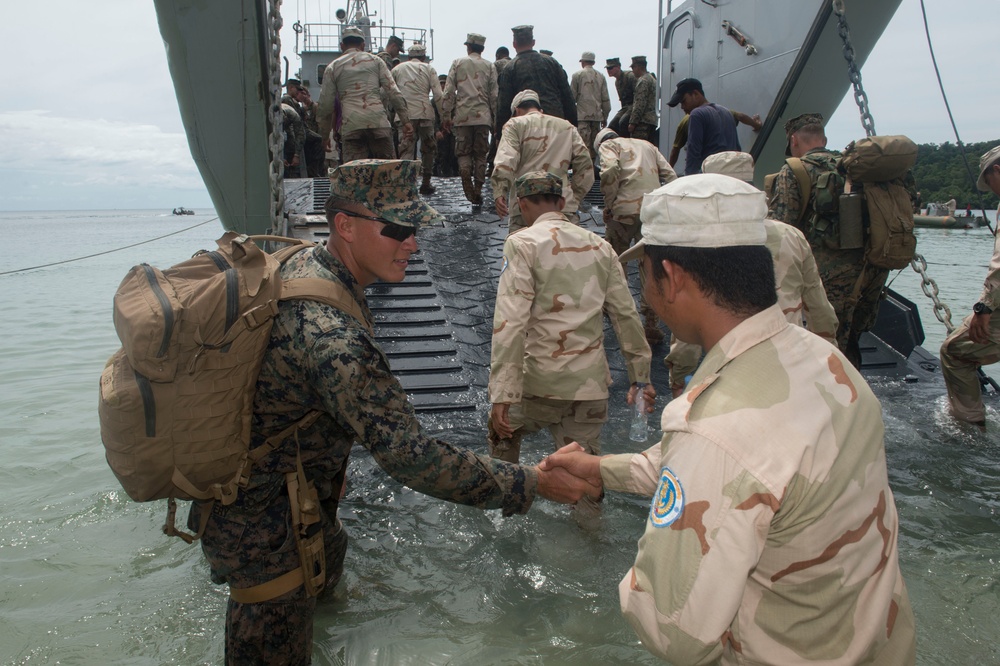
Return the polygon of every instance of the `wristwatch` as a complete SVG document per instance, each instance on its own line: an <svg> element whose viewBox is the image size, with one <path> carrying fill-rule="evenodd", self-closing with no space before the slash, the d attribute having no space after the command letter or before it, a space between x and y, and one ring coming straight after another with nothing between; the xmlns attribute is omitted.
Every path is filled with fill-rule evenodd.
<svg viewBox="0 0 1000 666"><path fill-rule="evenodd" d="M973 312L978 315L979 314L990 314L994 311L981 302L976 302L973 307Z"/></svg>

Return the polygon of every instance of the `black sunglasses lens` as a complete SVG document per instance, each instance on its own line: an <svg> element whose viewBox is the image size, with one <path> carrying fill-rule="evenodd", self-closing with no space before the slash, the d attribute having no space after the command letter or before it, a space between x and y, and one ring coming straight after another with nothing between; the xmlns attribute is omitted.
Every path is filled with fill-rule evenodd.
<svg viewBox="0 0 1000 666"><path fill-rule="evenodd" d="M387 222L386 222L380 232L384 236L400 242L407 240L411 235L415 235L416 231L415 227L410 227Z"/></svg>

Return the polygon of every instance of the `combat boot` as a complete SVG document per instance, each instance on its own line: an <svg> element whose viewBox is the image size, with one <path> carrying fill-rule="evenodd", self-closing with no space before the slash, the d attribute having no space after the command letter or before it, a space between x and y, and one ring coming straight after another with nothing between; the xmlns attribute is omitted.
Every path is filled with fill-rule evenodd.
<svg viewBox="0 0 1000 666"><path fill-rule="evenodd" d="M482 206L482 190L484 185L484 181L478 180L474 181L473 189L474 199L472 199L472 203L477 206Z"/></svg>
<svg viewBox="0 0 1000 666"><path fill-rule="evenodd" d="M423 180L421 185L419 189L419 193L423 195L430 195L436 193L436 188L432 186L431 181L431 174L426 172L425 172L423 176Z"/></svg>
<svg viewBox="0 0 1000 666"><path fill-rule="evenodd" d="M473 203L475 202L474 195L473 182L471 176L462 175L461 178L463 189L464 194L467 200Z"/></svg>

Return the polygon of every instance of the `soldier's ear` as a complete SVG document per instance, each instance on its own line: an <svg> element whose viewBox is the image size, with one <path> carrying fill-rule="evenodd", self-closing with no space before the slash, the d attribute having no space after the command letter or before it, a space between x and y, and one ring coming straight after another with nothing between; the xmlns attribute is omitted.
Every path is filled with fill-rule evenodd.
<svg viewBox="0 0 1000 666"><path fill-rule="evenodd" d="M333 231L340 237L346 241L353 242L355 238L356 224L356 219L347 214L338 211L335 215L333 222Z"/></svg>

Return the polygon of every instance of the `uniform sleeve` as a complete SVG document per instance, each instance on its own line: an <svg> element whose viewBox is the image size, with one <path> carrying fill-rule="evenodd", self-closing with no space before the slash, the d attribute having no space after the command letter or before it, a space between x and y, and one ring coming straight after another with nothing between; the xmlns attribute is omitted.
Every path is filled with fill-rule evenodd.
<svg viewBox="0 0 1000 666"><path fill-rule="evenodd" d="M491 127L497 118L498 102L498 78L496 68L491 65L489 71L487 82L487 93L491 116Z"/></svg>
<svg viewBox="0 0 1000 666"><path fill-rule="evenodd" d="M601 108L603 117L602 120L602 125L606 123L611 111L611 106L607 78L602 74L600 77L601 83L600 87L601 91Z"/></svg>
<svg viewBox="0 0 1000 666"><path fill-rule="evenodd" d="M659 482L660 470L661 443L658 443L641 453L635 454L622 454L605 456L599 461L603 487L607 490L632 493L652 498Z"/></svg>
<svg viewBox="0 0 1000 666"><path fill-rule="evenodd" d="M671 341L669 352L664 361L668 368L671 388L683 388L687 377L696 371L702 356L702 348L698 345L681 341L674 336Z"/></svg>
<svg viewBox="0 0 1000 666"><path fill-rule="evenodd" d="M495 305L491 355L491 369L489 383L489 395L491 403L520 403L523 395L523 368L525 349L526 330L535 294L531 259L524 254L524 249L508 237L504 249L504 266L500 277Z"/></svg>
<svg viewBox="0 0 1000 666"><path fill-rule="evenodd" d="M994 251L989 266L988 272L984 282L984 286L979 301L993 310L1000 310L1000 233L995 237Z"/></svg>
<svg viewBox="0 0 1000 666"><path fill-rule="evenodd" d="M589 151L575 126L571 129L572 137L572 153L571 158L572 172L570 184L577 201L582 202L595 181L594 167Z"/></svg>
<svg viewBox="0 0 1000 666"><path fill-rule="evenodd" d="M773 192L769 204L768 218L785 223L802 230L798 220L801 200L798 183L790 168L786 163L776 175L773 185Z"/></svg>
<svg viewBox="0 0 1000 666"><path fill-rule="evenodd" d="M772 518L778 507L778 499L716 443L695 433L673 433L662 457L661 477L634 565L618 586L623 613L649 651L672 663L695 664L715 663L723 651L723 637L728 631L740 607L747 581L763 550Z"/></svg>
<svg viewBox="0 0 1000 666"><path fill-rule="evenodd" d="M406 102L399 89L385 62L380 59L378 60L379 74L379 81L381 92L383 92L397 115L401 123L405 124L409 122L409 116Z"/></svg>
<svg viewBox="0 0 1000 666"><path fill-rule="evenodd" d="M442 111L441 115L442 121L452 122L456 101L457 71L457 60L452 63L447 76L445 87L443 93L444 99L442 105Z"/></svg>
<svg viewBox="0 0 1000 666"><path fill-rule="evenodd" d="M573 74L571 78L570 88L572 97L575 103L578 100L582 92L581 87L582 71L578 71Z"/></svg>
<svg viewBox="0 0 1000 666"><path fill-rule="evenodd" d="M619 176L621 171L620 156L619 151L612 145L613 141L606 141L599 146L601 173L600 186L606 209L613 212L613 208L620 188Z"/></svg>
<svg viewBox="0 0 1000 666"><path fill-rule="evenodd" d="M384 356L367 334L358 329L338 329L316 339L309 352L309 384L323 403L324 409L373 454L374 460L393 478L416 491L445 500L486 509L501 508L505 515L526 512L531 505L537 486L537 474L529 468L507 464L425 435L402 388L392 373Z"/></svg>
<svg viewBox="0 0 1000 666"><path fill-rule="evenodd" d="M429 80L429 88L433 105L439 116L443 116L443 94L438 75L435 69L429 65L426 69Z"/></svg>
<svg viewBox="0 0 1000 666"><path fill-rule="evenodd" d="M332 64L327 66L324 72L322 87L317 109L317 120L319 127L319 133L324 139L329 136L334 124L334 112L336 105L337 96L334 72Z"/></svg>
<svg viewBox="0 0 1000 666"><path fill-rule="evenodd" d="M519 148L520 142L516 131L512 124L504 125L494 160L494 170L491 176L491 182L495 198L507 198L513 185L519 162Z"/></svg>
<svg viewBox="0 0 1000 666"><path fill-rule="evenodd" d="M630 290L626 281L624 270L612 250L610 260L613 264L610 270L604 305L619 343L622 354L625 359L628 376L631 383L649 383L650 376L651 351Z"/></svg>
<svg viewBox="0 0 1000 666"><path fill-rule="evenodd" d="M669 183L677 179L676 173L667 160L658 149L656 155L659 181L661 185Z"/></svg>

